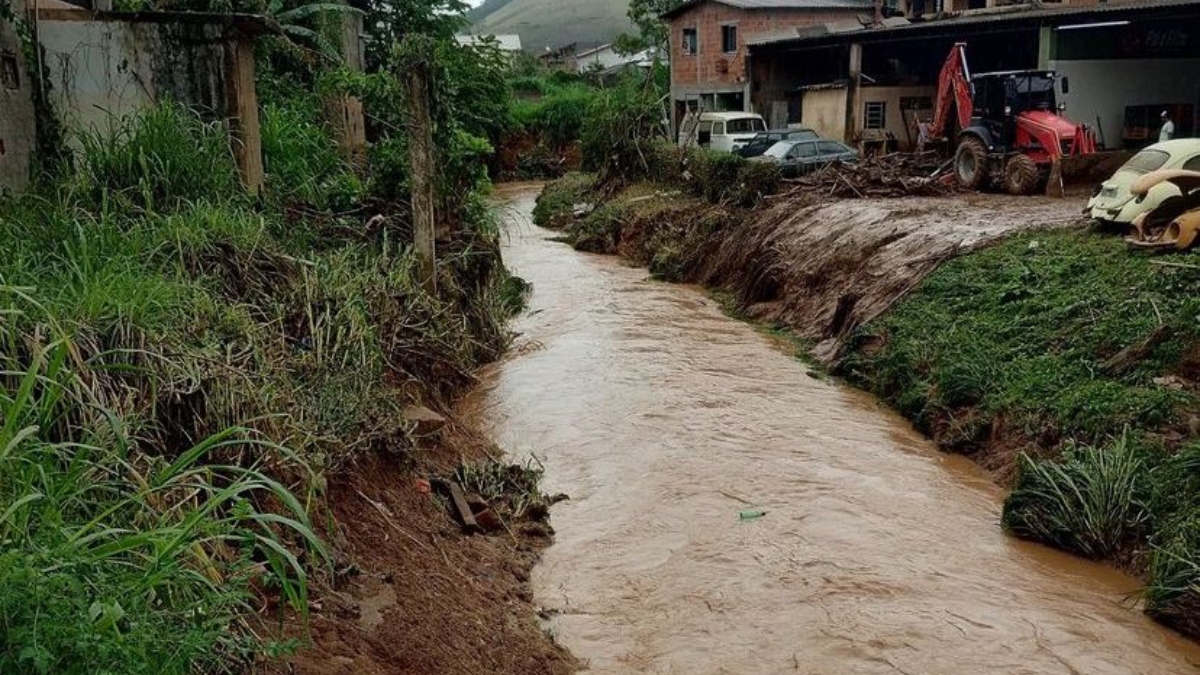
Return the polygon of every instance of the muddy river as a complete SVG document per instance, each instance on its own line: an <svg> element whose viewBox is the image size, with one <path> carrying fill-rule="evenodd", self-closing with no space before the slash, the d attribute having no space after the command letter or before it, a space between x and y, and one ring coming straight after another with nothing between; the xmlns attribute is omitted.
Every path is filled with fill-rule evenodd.
<svg viewBox="0 0 1200 675"><path fill-rule="evenodd" d="M551 615L550 630L595 673L959 675L969 673L1110 675L1196 673L1200 649L1143 617L1132 598L1137 581L1109 569L1003 536L997 522L1003 493L967 460L940 453L901 419L860 392L817 377L752 327L723 315L717 304L696 289L659 283L616 259L575 253L529 223L533 189L508 188L508 264L534 287L513 356L487 374L477 402L495 439L518 456L532 454L545 462L547 490L572 496L552 513L558 537L533 575L537 601ZM744 520L739 513L754 507L766 513Z"/></svg>

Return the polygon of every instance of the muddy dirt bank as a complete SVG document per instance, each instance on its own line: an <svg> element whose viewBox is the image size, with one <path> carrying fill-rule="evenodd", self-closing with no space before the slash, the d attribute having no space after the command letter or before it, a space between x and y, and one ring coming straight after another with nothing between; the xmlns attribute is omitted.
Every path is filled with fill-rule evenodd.
<svg viewBox="0 0 1200 675"><path fill-rule="evenodd" d="M1028 229L1082 227L1077 203L1073 200L970 194L936 198L855 199L813 204L811 198L776 200L754 210L726 207L645 186L635 186L605 202L568 228L573 237L584 237L584 249L622 255L671 280L698 283L732 292L742 311L752 319L784 325L815 344L814 355L828 366L838 358L843 339L856 327L877 317L912 289L943 261Z"/></svg>
<svg viewBox="0 0 1200 675"><path fill-rule="evenodd" d="M551 640L538 624L529 580L532 567L551 540L550 529L512 525L511 530L489 535L464 535L459 524L450 516L446 502L422 491L416 481L431 474L450 475L459 463L481 462L503 454L473 429L470 422L456 421L448 427L443 440L408 459L382 454L369 456L329 480L327 495L329 506L326 534L336 552L334 578L320 580L312 596L308 634L297 619L288 620L286 634L302 645L297 655L259 669L271 675L415 675L444 674L565 675L578 669L575 660ZM264 630L274 630L264 615Z"/></svg>

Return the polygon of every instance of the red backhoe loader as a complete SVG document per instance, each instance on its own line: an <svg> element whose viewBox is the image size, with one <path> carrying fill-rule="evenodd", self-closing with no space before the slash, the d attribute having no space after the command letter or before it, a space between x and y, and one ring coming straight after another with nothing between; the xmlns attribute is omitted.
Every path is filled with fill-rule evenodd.
<svg viewBox="0 0 1200 675"><path fill-rule="evenodd" d="M971 75L966 56L966 43L955 43L940 73L934 119L929 128L929 136L936 139L950 136L956 143L953 165L958 182L971 190L1000 185L1011 194L1031 194L1048 181L1061 185L1061 164L1063 159L1096 153L1095 134L1085 125L1073 122L1060 115L1064 108L1056 103L1055 73L1051 71L1014 71ZM1067 92L1067 80L1062 78L1063 92Z"/></svg>

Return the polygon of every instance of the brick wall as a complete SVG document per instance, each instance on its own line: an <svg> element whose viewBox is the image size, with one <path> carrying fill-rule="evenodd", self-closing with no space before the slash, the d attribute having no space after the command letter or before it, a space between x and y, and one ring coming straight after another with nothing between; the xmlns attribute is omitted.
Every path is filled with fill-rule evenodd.
<svg viewBox="0 0 1200 675"><path fill-rule="evenodd" d="M764 9L744 10L713 2L701 2L695 7L675 17L671 22L671 57L672 85L679 86L706 84L732 85L744 82L747 41L757 35L816 24L853 19L860 14L869 14L871 9ZM723 53L722 25L737 25L737 52ZM683 31L687 28L696 28L698 32L699 53L694 55L683 52Z"/></svg>

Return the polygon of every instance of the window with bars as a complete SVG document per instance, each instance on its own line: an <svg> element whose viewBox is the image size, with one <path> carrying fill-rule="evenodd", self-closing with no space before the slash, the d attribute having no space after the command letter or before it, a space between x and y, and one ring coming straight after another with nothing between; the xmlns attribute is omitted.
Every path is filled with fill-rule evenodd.
<svg viewBox="0 0 1200 675"><path fill-rule="evenodd" d="M863 129L884 129L886 125L886 102L878 101L874 101L865 103Z"/></svg>

